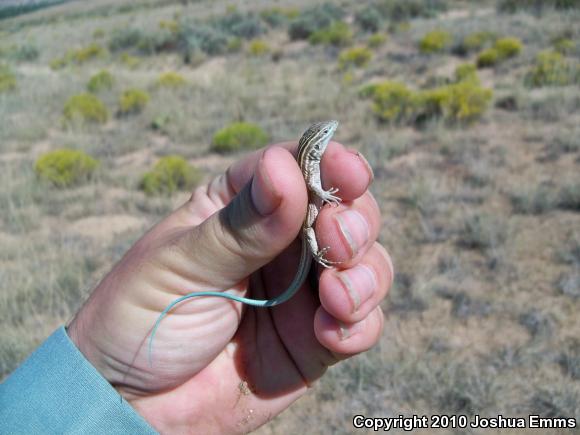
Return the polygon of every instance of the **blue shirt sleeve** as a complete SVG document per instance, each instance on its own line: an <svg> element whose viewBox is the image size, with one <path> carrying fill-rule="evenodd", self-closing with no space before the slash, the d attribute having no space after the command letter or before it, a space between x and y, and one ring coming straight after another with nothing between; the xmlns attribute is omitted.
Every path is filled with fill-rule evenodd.
<svg viewBox="0 0 580 435"><path fill-rule="evenodd" d="M100 374L88 361L69 338L64 327L60 327L0 385L0 433L13 434L81 433L144 434L153 434L157 433Z"/></svg>

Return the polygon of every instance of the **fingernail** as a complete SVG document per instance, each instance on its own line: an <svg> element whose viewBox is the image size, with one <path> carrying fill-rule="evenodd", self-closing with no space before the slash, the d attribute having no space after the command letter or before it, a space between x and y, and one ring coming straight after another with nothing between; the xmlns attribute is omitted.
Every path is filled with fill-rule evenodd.
<svg viewBox="0 0 580 435"><path fill-rule="evenodd" d="M339 327L338 332L339 340L343 341L351 337L362 330L363 330L365 322L361 321L353 324L347 324L343 322L336 320Z"/></svg>
<svg viewBox="0 0 580 435"><path fill-rule="evenodd" d="M369 174L370 180L371 183L374 179L374 172L371 166L364 156L361 153L357 152L357 157L362 160L362 161L366 168Z"/></svg>
<svg viewBox="0 0 580 435"><path fill-rule="evenodd" d="M352 268L336 274L343 285L348 297L351 300L352 308L351 314L355 312L359 309L360 305L371 298L376 288L377 283L375 274L371 268L362 264L360 264Z"/></svg>
<svg viewBox="0 0 580 435"><path fill-rule="evenodd" d="M264 158L267 152L267 150L261 157L258 164L252 181L251 192L251 198L256 209L261 216L268 216L276 210L281 201L281 196L276 191L267 172L264 162Z"/></svg>
<svg viewBox="0 0 580 435"><path fill-rule="evenodd" d="M366 244L370 236L370 232L368 224L364 217L357 211L348 209L335 215L339 225L339 228L343 235L351 250L353 258L358 252L358 250Z"/></svg>

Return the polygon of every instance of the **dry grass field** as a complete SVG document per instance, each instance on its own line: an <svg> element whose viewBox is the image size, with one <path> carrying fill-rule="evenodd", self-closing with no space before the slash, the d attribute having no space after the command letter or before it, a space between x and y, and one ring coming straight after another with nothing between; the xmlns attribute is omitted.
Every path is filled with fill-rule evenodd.
<svg viewBox="0 0 580 435"><path fill-rule="evenodd" d="M575 417L580 427L580 80L580 4L576 1L470 1L448 0L297 1L279 0L223 1L95 0L67 3L0 21L0 377L7 375L57 327L67 321L98 281L145 230L188 197L187 189L218 174L256 141L235 142L226 151L215 148L215 133L237 121L258 125L271 143L297 138L312 121L337 118L341 123L335 139L363 152L375 171L373 190L384 215L380 241L391 251L397 274L385 311L385 334L377 347L332 369L309 394L258 432L263 433L352 433L352 417L433 414ZM163 156L182 156L195 176L177 180L157 179L147 185L142 179ZM71 156L60 156L45 173L39 159L60 148L81 151L97 161L95 166L62 163ZM436 433L481 433L467 428Z"/></svg>

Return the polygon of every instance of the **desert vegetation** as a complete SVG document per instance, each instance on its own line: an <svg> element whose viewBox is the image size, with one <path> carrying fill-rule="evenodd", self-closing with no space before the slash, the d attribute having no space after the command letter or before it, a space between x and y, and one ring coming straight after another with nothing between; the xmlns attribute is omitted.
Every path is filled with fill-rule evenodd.
<svg viewBox="0 0 580 435"><path fill-rule="evenodd" d="M380 239L391 252L398 275L385 305L385 334L377 348L332 368L304 399L260 430L263 434L284 432L351 433L352 415L442 414L579 417L580 311L580 6L573 0L494 1L416 0L230 2L226 1L97 0L90 2L64 2L24 14L1 6L0 35L0 320L0 373L4 377L80 306L92 288L143 232L185 199L194 187L221 173L243 153L278 141L295 140L315 120L338 119L340 123L335 139L365 154L376 176L372 190L384 215Z"/></svg>

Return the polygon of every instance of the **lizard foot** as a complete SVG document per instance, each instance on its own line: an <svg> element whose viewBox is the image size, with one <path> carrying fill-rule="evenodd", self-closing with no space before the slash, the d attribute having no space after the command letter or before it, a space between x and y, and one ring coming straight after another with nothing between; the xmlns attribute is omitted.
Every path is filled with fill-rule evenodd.
<svg viewBox="0 0 580 435"><path fill-rule="evenodd" d="M314 256L315 260L321 265L326 268L331 268L335 265L343 262L338 262L329 260L326 258L326 254L329 250L331 248L327 246L319 250Z"/></svg>
<svg viewBox="0 0 580 435"><path fill-rule="evenodd" d="M328 190L322 192L324 194L320 195L320 197L323 203L327 203L336 206L342 201L340 197L333 195L339 191L339 189L334 187L333 187Z"/></svg>

